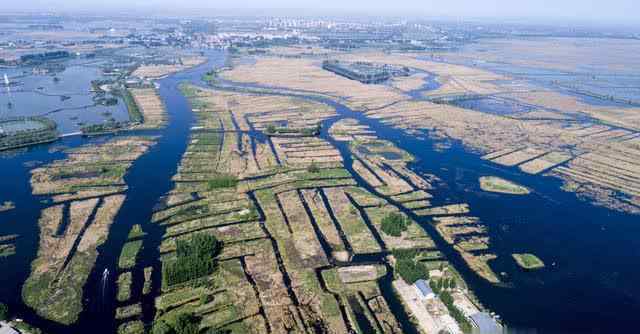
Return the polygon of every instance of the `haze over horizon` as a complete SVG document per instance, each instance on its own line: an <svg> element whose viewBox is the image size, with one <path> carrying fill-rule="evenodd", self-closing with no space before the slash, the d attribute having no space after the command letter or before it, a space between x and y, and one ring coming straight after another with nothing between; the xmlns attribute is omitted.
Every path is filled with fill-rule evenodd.
<svg viewBox="0 0 640 334"><path fill-rule="evenodd" d="M343 12L369 14L442 16L468 18L501 18L562 19L599 23L604 22L633 23L639 6L636 0L568 0L564 1L532 0L513 1L509 0L450 0L445 2L432 0L412 0L378 1L354 0L349 1L329 0L311 3L292 0L254 0L215 2L203 0L184 0L177 4L168 0L133 1L119 0L112 0L106 3L90 5L80 0L25 0L4 5L4 11L66 11L119 10L151 11L160 13L169 12L186 12L198 10L210 10L211 13L198 12L202 15L214 15L216 10L250 10L255 12L291 9L298 9L297 14L312 14L316 12ZM299 12L306 9L310 12Z"/></svg>

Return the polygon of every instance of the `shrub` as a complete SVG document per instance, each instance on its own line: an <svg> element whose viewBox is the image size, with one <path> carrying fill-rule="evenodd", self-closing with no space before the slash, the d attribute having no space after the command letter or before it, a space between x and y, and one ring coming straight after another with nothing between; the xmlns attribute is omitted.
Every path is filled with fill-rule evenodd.
<svg viewBox="0 0 640 334"><path fill-rule="evenodd" d="M311 173L316 173L320 172L320 170L316 163L314 162L313 162L308 166L307 171Z"/></svg>

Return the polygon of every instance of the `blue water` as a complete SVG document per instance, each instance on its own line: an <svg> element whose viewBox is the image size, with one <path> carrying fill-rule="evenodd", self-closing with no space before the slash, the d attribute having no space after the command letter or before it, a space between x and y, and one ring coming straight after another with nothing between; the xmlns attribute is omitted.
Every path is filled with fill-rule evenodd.
<svg viewBox="0 0 640 334"><path fill-rule="evenodd" d="M58 130L62 133L76 132L84 125L98 124L112 118L118 121L128 121L128 113L125 105L120 98L118 104L113 106L94 105L94 94L90 92L92 80L106 79L95 60L73 59L60 63L66 67L62 71L54 75L60 80L55 83L53 75L35 75L31 73L32 67L25 67L2 70L0 72L1 79L6 73L14 85L8 88L0 86L0 117L19 116L45 116L55 121L58 125Z"/></svg>

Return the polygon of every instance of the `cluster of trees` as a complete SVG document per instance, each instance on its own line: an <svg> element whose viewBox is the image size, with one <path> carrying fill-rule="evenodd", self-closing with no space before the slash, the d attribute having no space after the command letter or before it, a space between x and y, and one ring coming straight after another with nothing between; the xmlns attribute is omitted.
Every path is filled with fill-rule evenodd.
<svg viewBox="0 0 640 334"><path fill-rule="evenodd" d="M320 134L322 126L318 123L316 126L308 128L300 128L298 129L294 128L282 127L278 127L273 124L269 124L266 128L266 133L270 135L281 134L299 134L303 136L317 136Z"/></svg>
<svg viewBox="0 0 640 334"><path fill-rule="evenodd" d="M215 256L219 253L221 247L219 242L214 236L207 234L196 234L189 240L177 240L176 261L166 263L163 267L163 275L166 285L170 286L183 283L205 276L210 275L215 270L216 266Z"/></svg>
<svg viewBox="0 0 640 334"><path fill-rule="evenodd" d="M219 188L223 188L234 187L237 185L238 181L239 180L235 177L230 175L219 175L214 178L209 180L207 184L209 190L213 190Z"/></svg>
<svg viewBox="0 0 640 334"><path fill-rule="evenodd" d="M429 275L428 271L425 265L421 262L414 260L417 252L413 250L403 250L401 251L396 251L393 253L396 260L396 265L395 269L402 279L409 284L413 284L420 279L428 279Z"/></svg>
<svg viewBox="0 0 640 334"><path fill-rule="evenodd" d="M87 135L103 133L108 132L114 132L128 127L130 123L126 122L119 122L112 118L110 118L107 122L100 124L96 124L84 126L80 129L83 134Z"/></svg>
<svg viewBox="0 0 640 334"><path fill-rule="evenodd" d="M441 292L438 296L447 308L450 314L458 323L461 329L465 333L470 333L472 330L472 326L468 320L464 315L453 303L453 297L446 291Z"/></svg>
<svg viewBox="0 0 640 334"><path fill-rule="evenodd" d="M136 123L144 123L144 117L136 102L134 98L128 89L121 89L112 93L117 96L117 95L121 96L127 106L130 121Z"/></svg>
<svg viewBox="0 0 640 334"><path fill-rule="evenodd" d="M401 236L402 232L407 231L409 225L410 225L411 221L401 214L399 213L390 213L382 219L381 225L382 231L388 235L397 237Z"/></svg>
<svg viewBox="0 0 640 334"><path fill-rule="evenodd" d="M182 313L175 318L175 323L169 324L162 320L155 321L151 333L154 334L201 334L199 333L208 334L230 334L231 331L223 329L215 329L211 328L201 331L200 326L201 318L192 313Z"/></svg>
<svg viewBox="0 0 640 334"><path fill-rule="evenodd" d="M443 279L435 280L431 280L430 279L429 284L432 290L437 294L438 294L442 291L448 289L453 289L457 286L456 282L454 278L441 278Z"/></svg>

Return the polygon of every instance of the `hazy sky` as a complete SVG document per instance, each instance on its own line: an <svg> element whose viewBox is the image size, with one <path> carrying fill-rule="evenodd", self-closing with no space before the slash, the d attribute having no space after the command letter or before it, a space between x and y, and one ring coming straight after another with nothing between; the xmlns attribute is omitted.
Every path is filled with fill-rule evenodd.
<svg viewBox="0 0 640 334"><path fill-rule="evenodd" d="M372 14L386 13L393 14L410 13L433 16L470 17L496 17L571 18L583 21L609 21L614 20L631 21L636 20L640 14L640 0L317 0L313 1L291 0L122 0L1 0L3 7L0 11L7 10L58 10L62 11L73 10L108 9L133 9L146 10L150 9L168 12L186 11L196 9L213 9L219 8L224 9L275 9L339 10Z"/></svg>

